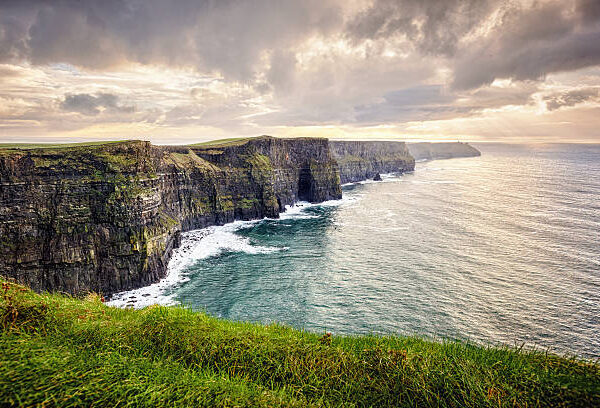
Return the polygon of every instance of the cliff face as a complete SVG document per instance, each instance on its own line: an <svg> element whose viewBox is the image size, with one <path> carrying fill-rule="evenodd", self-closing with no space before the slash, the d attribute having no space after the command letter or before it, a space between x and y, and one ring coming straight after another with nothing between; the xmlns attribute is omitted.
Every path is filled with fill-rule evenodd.
<svg viewBox="0 0 600 408"><path fill-rule="evenodd" d="M407 145L410 153L414 158L416 160L426 160L443 159L463 157L473 157L482 155L479 151L467 143L455 142L447 142L431 143L424 142L420 143L410 143Z"/></svg>
<svg viewBox="0 0 600 408"><path fill-rule="evenodd" d="M75 294L93 291L108 294L149 284L165 276L167 264L173 249L179 245L180 233L187 230L244 219L276 217L285 205L300 200L315 202L341 197L338 166L331 155L326 139L303 139L285 140L262 137L222 147L161 147L138 141L69 148L0 151L0 275L12 277L38 290L58 290Z"/></svg>
<svg viewBox="0 0 600 408"><path fill-rule="evenodd" d="M414 165L415 161L409 152L405 143L401 142L361 141L330 141L331 150L333 155L337 161L340 169L340 177L342 183L354 182L373 178L377 173L389 173L410 171L414 170Z"/></svg>

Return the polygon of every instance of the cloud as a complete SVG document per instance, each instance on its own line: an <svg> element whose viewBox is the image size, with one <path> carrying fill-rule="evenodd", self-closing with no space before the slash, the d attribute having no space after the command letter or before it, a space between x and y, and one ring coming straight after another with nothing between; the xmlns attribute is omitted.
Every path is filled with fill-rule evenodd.
<svg viewBox="0 0 600 408"><path fill-rule="evenodd" d="M488 0L446 0L442 3L437 0L375 0L371 6L349 21L346 27L346 34L354 40L375 39L387 38L400 35L405 36L421 53L450 56L455 53L460 39L475 27L483 22L493 10L494 1Z"/></svg>
<svg viewBox="0 0 600 408"><path fill-rule="evenodd" d="M570 71L600 64L600 26L596 23L600 17L594 13L588 14L569 13L563 2L554 1L541 4L528 9L511 9L506 11L493 30L482 39L477 39L459 55L453 67L453 87L457 89L469 89L492 83L495 79L504 78L519 80L541 80L550 73Z"/></svg>
<svg viewBox="0 0 600 408"><path fill-rule="evenodd" d="M305 0L180 0L172 3L159 0L3 0L0 5L0 97L3 103L0 130L21 126L44 133L47 129L79 129L111 123L185 129L208 127L225 132L259 134L288 127L396 126L418 122L488 117L494 112L520 110L541 115L568 115L598 97L581 90L600 86L600 78L594 69L600 68L600 2L596 0Z"/></svg>
<svg viewBox="0 0 600 408"><path fill-rule="evenodd" d="M262 62L264 51L290 47L313 35L327 33L339 25L341 12L334 0L284 0L278 1L258 0L250 2L229 0L183 0L175 2L165 2L161 0L114 0L100 1L86 0L26 1L12 2L3 8L0 33L0 60L26 59L35 64L62 62L93 69L111 68L130 62L176 66L192 66L205 72L216 71L233 80L244 81L252 80Z"/></svg>
<svg viewBox="0 0 600 408"><path fill-rule="evenodd" d="M393 91L388 93L383 96L383 100L377 103L366 105L360 105L355 107L356 117L357 121L363 124L373 124L385 122L404 122L414 120L425 120L434 117L439 118L449 111L455 112L457 108L451 106L456 96L445 93L442 85L424 85Z"/></svg>
<svg viewBox="0 0 600 408"><path fill-rule="evenodd" d="M106 110L110 112L117 112L130 113L135 111L134 106L123 106L118 104L119 98L117 95L102 93L96 95L84 94L66 95L64 100L61 104L61 108L65 111L76 112L86 115L95 116Z"/></svg>
<svg viewBox="0 0 600 408"><path fill-rule="evenodd" d="M533 84L522 86L509 85L501 87L497 86L483 87L474 91L456 92L439 84L437 85L424 85L407 88L387 93L380 102L368 105L362 105L355 108L357 121L363 124L373 124L391 122L395 123L456 118L475 115L486 109L495 109L513 105L519 106L533 103L532 95L539 89Z"/></svg>
<svg viewBox="0 0 600 408"><path fill-rule="evenodd" d="M600 19L600 2L596 0L578 0L576 6L576 11L580 18L583 23L587 24L593 24L597 23Z"/></svg>
<svg viewBox="0 0 600 408"><path fill-rule="evenodd" d="M566 107L570 107L590 101L596 102L600 102L600 87L593 87L591 88L587 88L568 91L550 95L545 97L544 98L545 103L548 110L551 111Z"/></svg>
<svg viewBox="0 0 600 408"><path fill-rule="evenodd" d="M295 53L289 50L276 50L271 57L269 70L267 72L266 79L271 86L278 92L289 92L294 86L295 77L294 76L296 69L297 59Z"/></svg>

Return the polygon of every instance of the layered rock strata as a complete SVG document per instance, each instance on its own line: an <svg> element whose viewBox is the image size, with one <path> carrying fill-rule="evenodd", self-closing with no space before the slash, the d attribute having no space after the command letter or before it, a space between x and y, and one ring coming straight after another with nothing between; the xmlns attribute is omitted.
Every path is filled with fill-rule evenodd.
<svg viewBox="0 0 600 408"><path fill-rule="evenodd" d="M339 171L326 139L300 139L288 140L263 137L220 146L161 147L138 141L55 149L3 150L0 154L0 275L11 277L36 289L80 294L90 291L108 294L150 284L165 276L167 264L173 249L178 246L182 231L234 221L278 216L285 206L300 200L318 202L341 197Z"/></svg>
<svg viewBox="0 0 600 408"><path fill-rule="evenodd" d="M377 174L386 173L400 173L414 170L415 161L409 152L404 142L366 141L330 141L331 151L339 166L341 182L344 183L355 182L374 178Z"/></svg>

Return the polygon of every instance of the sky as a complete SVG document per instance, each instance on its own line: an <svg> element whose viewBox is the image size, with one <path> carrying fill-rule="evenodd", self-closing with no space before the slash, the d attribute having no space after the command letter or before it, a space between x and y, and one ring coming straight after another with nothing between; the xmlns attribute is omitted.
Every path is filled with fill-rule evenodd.
<svg viewBox="0 0 600 408"><path fill-rule="evenodd" d="M220 138L267 134L280 137L313 136L356 139L496 141L515 142L600 142L600 0L177 0L0 0L0 142L66 142L96 140L144 139L163 144L191 143Z"/></svg>

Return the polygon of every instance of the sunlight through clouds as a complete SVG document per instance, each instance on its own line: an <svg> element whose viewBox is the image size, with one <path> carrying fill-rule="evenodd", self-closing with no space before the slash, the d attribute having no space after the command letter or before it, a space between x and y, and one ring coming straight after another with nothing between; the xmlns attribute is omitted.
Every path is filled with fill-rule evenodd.
<svg viewBox="0 0 600 408"><path fill-rule="evenodd" d="M0 5L0 138L4 141L34 141L56 139L146 138L157 143L184 143L218 137L270 135L281 136L327 136L339 138L455 140L539 140L598 141L600 136L594 125L600 105L600 10L595 0L505 2L500 0L450 0L441 7L435 0L293 1L274 1L240 2L183 1L167 6L162 0L109 2L63 0L50 3L42 1L8 1Z"/></svg>

